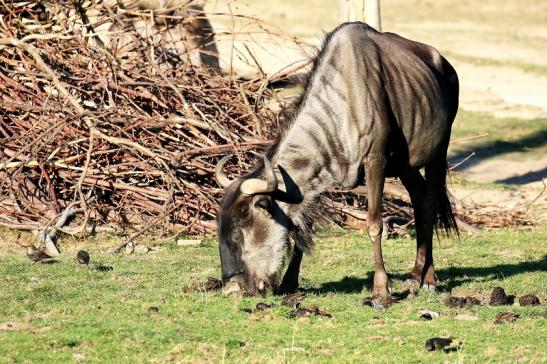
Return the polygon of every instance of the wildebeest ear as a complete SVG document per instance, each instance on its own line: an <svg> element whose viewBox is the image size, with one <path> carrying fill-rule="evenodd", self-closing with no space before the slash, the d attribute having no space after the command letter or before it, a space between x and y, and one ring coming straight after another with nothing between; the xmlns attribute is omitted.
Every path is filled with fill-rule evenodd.
<svg viewBox="0 0 547 364"><path fill-rule="evenodd" d="M269 211L271 207L271 200L267 198L262 198L255 202L255 206L259 208L261 208L267 211Z"/></svg>

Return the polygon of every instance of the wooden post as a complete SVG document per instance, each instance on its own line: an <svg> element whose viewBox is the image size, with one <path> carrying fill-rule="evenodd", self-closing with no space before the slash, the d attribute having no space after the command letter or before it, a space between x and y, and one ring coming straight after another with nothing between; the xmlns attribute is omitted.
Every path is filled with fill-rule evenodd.
<svg viewBox="0 0 547 364"><path fill-rule="evenodd" d="M371 26L377 30L381 32L381 19L380 4L380 0L366 0L364 8L364 17L366 22Z"/></svg>
<svg viewBox="0 0 547 364"><path fill-rule="evenodd" d="M364 0L338 0L339 19L339 23L350 21L364 21Z"/></svg>
<svg viewBox="0 0 547 364"><path fill-rule="evenodd" d="M339 23L350 21L366 21L371 26L381 32L381 29L380 0L338 0L338 7L339 15L338 19Z"/></svg>

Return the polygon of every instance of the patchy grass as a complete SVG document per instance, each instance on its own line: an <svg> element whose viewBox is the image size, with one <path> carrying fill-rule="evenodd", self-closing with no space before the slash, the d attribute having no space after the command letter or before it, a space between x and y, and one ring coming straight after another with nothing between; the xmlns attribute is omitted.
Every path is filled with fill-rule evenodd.
<svg viewBox="0 0 547 364"><path fill-rule="evenodd" d="M480 135L487 133L487 136L461 143L452 143L449 149L449 156L455 160L462 159L475 151L477 158L501 156L515 160L527 160L539 159L547 154L547 119L524 120L517 118L496 118L487 113L468 111L460 109L452 130L452 140Z"/></svg>
<svg viewBox="0 0 547 364"><path fill-rule="evenodd" d="M547 66L529 63L520 62L507 60L499 60L490 58L486 58L464 55L456 53L449 51L444 51L443 56L451 60L456 60L462 62L469 63L478 66L485 66L514 67L526 72L541 76L547 75Z"/></svg>
<svg viewBox="0 0 547 364"><path fill-rule="evenodd" d="M331 312L332 318L288 318L288 308L280 306L280 298L270 296L263 299L226 297L219 293L195 292L184 293L184 288L191 282L220 274L216 242L207 239L198 247L179 247L172 243L157 245L151 253L116 256L107 256L105 244L93 239L85 246L65 245L65 253L58 263L49 265L32 263L19 251L6 244L0 248L0 349L0 358L7 362L194 362L198 361L259 362L523 362L540 363L547 360L544 347L545 327L545 307L491 307L484 305L468 309L451 309L443 304L449 293L434 294L422 291L414 298L408 298L383 312L361 305L363 298L369 296L372 273L372 254L370 245L363 234L334 230L321 233L318 239L316 253L304 260L301 284L309 293L302 305L316 305ZM485 303L492 287L503 286L509 294L518 296L529 293L537 294L545 305L547 274L547 229L539 227L532 230L496 230L459 241L444 238L435 245L436 265L445 290L460 295L475 295ZM387 267L393 278L395 292L403 291L403 280L413 264L414 241L402 238L384 242ZM463 341L463 347L458 351L447 353L425 351L425 340L435 336L450 336ZM106 273L80 266L74 260L75 252L82 247L90 251L93 264L110 263L114 269ZM504 325L493 325L496 313L509 310L522 315L518 321ZM248 315L241 308L252 308L259 301L274 302L279 305L271 311ZM440 318L430 321L420 321L417 313L421 308L440 312ZM151 305L159 308L158 313L147 313ZM470 317L474 320L462 320L457 317Z"/></svg>

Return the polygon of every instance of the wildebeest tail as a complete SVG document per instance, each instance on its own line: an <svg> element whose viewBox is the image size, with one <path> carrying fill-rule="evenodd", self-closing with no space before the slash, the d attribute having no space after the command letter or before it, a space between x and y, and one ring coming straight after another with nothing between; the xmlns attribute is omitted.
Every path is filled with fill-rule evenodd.
<svg viewBox="0 0 547 364"><path fill-rule="evenodd" d="M447 189L446 180L446 176L448 173L447 165L445 165L445 170L444 175L442 179L442 183L438 183L437 198L437 224L443 227L445 231L449 234L454 233L459 237L459 231L457 225L456 219L453 212L453 204L451 200L450 195Z"/></svg>

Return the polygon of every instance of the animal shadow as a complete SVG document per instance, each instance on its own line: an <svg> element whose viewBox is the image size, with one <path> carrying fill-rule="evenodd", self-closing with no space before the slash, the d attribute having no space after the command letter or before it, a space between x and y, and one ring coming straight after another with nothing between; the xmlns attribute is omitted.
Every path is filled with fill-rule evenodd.
<svg viewBox="0 0 547 364"><path fill-rule="evenodd" d="M437 288L441 291L450 291L454 288L481 278L482 281L487 280L495 280L501 277L505 278L525 273L547 271L547 254L540 259L532 261L525 261L513 264L500 264L488 267L470 267L466 266L446 268L437 270L437 275L441 283ZM336 293L350 294L361 293L364 288L371 290L373 281L374 271L368 271L364 277L347 276L338 281L333 281L321 284L319 287L306 290L316 294L323 294L331 292ZM408 274L395 273L390 275L391 280L407 280Z"/></svg>

